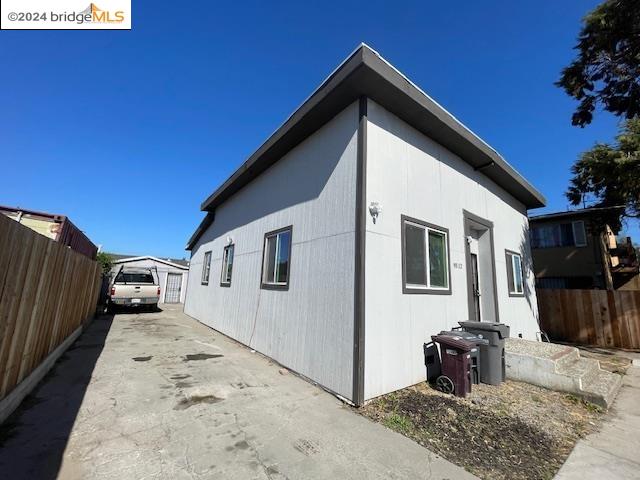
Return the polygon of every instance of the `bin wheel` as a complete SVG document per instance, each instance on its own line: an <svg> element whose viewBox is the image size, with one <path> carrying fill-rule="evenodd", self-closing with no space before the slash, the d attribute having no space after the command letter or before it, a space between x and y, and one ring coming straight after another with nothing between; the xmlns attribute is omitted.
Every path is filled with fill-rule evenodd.
<svg viewBox="0 0 640 480"><path fill-rule="evenodd" d="M448 377L444 375L442 375L437 378L436 383L436 388L440 391L444 393L451 394L454 392L454 384L452 380Z"/></svg>

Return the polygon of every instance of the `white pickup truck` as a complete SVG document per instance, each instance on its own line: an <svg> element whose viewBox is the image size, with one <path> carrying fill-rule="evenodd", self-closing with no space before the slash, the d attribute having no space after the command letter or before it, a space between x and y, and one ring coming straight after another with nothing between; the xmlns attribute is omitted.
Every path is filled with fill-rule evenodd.
<svg viewBox="0 0 640 480"><path fill-rule="evenodd" d="M157 270L154 278L154 270L149 268L133 267L124 267L123 265L116 275L110 287L108 302L108 310L113 311L117 306L136 307L145 307L156 310L160 295L160 289L157 279Z"/></svg>

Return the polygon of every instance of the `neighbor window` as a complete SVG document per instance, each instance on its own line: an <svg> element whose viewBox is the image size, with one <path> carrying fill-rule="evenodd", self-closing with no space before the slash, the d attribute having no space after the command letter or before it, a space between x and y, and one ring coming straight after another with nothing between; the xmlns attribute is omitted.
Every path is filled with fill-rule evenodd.
<svg viewBox="0 0 640 480"><path fill-rule="evenodd" d="M506 251L506 261L509 295L512 296L520 296L524 294L524 287L522 259L521 255L518 253L510 251Z"/></svg>
<svg viewBox="0 0 640 480"><path fill-rule="evenodd" d="M262 287L267 288L284 289L288 288L290 264L292 227L288 227L283 229L268 233L265 236L263 259L262 280Z"/></svg>
<svg viewBox="0 0 640 480"><path fill-rule="evenodd" d="M540 225L531 228L531 244L532 248L547 248L573 246L582 247L587 245L587 243L584 220L547 225Z"/></svg>
<svg viewBox="0 0 640 480"><path fill-rule="evenodd" d="M202 274L201 282L203 285L207 285L209 281L210 268L211 264L211 251L207 251L209 252L205 252L204 256Z"/></svg>
<svg viewBox="0 0 640 480"><path fill-rule="evenodd" d="M223 252L223 256L221 278L221 286L230 286L231 282L234 253L234 245L232 244L225 247Z"/></svg>
<svg viewBox="0 0 640 480"><path fill-rule="evenodd" d="M575 246L585 246L587 245L585 228L584 221L572 221L572 227L574 239Z"/></svg>
<svg viewBox="0 0 640 480"><path fill-rule="evenodd" d="M402 238L403 288L404 293L450 293L449 276L448 230L437 226L403 216L402 221Z"/></svg>

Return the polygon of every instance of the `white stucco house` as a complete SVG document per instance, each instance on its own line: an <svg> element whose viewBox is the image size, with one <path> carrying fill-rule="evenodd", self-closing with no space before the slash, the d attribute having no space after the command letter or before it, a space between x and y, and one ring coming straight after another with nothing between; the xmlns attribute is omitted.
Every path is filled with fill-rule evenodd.
<svg viewBox="0 0 640 480"><path fill-rule="evenodd" d="M189 271L189 262L183 259L161 258L153 256L138 256L115 254L110 254L113 259L113 266L111 272L111 278L115 277L122 266L133 267L150 268L157 272L157 280L160 287L160 303L184 303L188 281Z"/></svg>
<svg viewBox="0 0 640 480"><path fill-rule="evenodd" d="M527 209L544 206L545 198L496 152L367 45L359 46L240 168L200 205L206 215L186 246L191 252L190 276L184 312L358 405L369 399L426 380L422 346L432 335L468 319L509 323L512 335L535 340L538 329L536 301L529 245Z"/></svg>

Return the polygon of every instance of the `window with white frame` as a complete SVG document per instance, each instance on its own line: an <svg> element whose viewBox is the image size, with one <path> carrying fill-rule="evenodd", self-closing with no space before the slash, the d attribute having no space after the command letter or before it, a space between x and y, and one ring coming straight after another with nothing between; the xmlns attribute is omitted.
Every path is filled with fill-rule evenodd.
<svg viewBox="0 0 640 480"><path fill-rule="evenodd" d="M230 286L231 284L232 273L234 254L234 246L235 245L231 244L224 247L223 256L221 278L221 282L220 282L222 286Z"/></svg>
<svg viewBox="0 0 640 480"><path fill-rule="evenodd" d="M203 285L207 285L209 281L210 270L211 262L211 251L207 251L209 252L205 252L204 256L202 272L201 282Z"/></svg>
<svg viewBox="0 0 640 480"><path fill-rule="evenodd" d="M522 256L518 253L507 250L506 252L506 262L509 296L524 296L524 280L522 260Z"/></svg>
<svg viewBox="0 0 640 480"><path fill-rule="evenodd" d="M270 232L265 235L263 259L262 278L262 287L274 289L287 289L289 280L290 262L291 249L292 227L287 227L276 231Z"/></svg>
<svg viewBox="0 0 640 480"><path fill-rule="evenodd" d="M448 230L410 217L402 216L402 243L403 293L450 293L448 237Z"/></svg>
<svg viewBox="0 0 640 480"><path fill-rule="evenodd" d="M531 248L548 248L574 246L579 247L583 247L587 245L587 240L584 221L580 220L577 221L535 226L531 228Z"/></svg>

